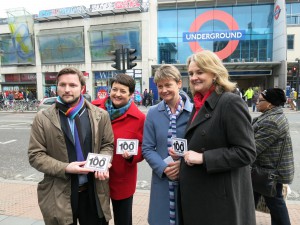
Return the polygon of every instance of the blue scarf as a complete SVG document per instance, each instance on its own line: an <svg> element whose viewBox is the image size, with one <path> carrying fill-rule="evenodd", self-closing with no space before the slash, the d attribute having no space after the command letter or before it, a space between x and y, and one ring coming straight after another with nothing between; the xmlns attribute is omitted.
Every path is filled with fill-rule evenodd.
<svg viewBox="0 0 300 225"><path fill-rule="evenodd" d="M132 102L132 99L130 99L126 105L120 108L114 108L114 107L110 98L107 98L106 103L105 101L105 105L106 109L110 116L111 121L112 121L118 118L126 113L130 106Z"/></svg>
<svg viewBox="0 0 300 225"><path fill-rule="evenodd" d="M165 106L167 110L169 116L170 122L169 121L168 138L168 149L171 148L172 144L172 141L171 141L173 137L176 137L176 122L179 115L183 108L184 103L181 96L180 95L180 99L177 105L177 108L175 113L173 115L169 106L165 103ZM170 225L175 225L176 223L176 216L175 189L176 185L177 187L177 183L178 182L169 180L169 190L170 214Z"/></svg>

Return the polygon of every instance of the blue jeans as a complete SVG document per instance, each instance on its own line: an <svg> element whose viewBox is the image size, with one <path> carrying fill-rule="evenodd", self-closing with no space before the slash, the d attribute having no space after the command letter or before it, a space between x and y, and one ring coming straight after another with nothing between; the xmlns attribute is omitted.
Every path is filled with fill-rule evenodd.
<svg viewBox="0 0 300 225"><path fill-rule="evenodd" d="M270 211L271 217L271 224L274 225L291 225L288 212L285 201L284 201L282 193L283 185L279 183L278 182L276 187L277 193L275 197L266 197L264 196L266 204ZM254 195L255 205L257 205L261 194L254 192Z"/></svg>
<svg viewBox="0 0 300 225"><path fill-rule="evenodd" d="M256 103L252 102L252 109L254 113L256 110Z"/></svg>

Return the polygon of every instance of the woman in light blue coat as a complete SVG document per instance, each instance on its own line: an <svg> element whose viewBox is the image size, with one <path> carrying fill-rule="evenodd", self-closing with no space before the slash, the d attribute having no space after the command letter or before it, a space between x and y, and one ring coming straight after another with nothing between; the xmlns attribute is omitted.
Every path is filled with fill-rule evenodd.
<svg viewBox="0 0 300 225"><path fill-rule="evenodd" d="M144 132L142 150L143 155L145 159L149 164L152 169L152 177L148 221L150 225L165 225L169 224L180 225L180 210L178 209L177 196L180 158L175 156L174 152L171 148L171 137L183 138L185 130L193 105L187 96L179 93L182 85L181 75L177 68L171 65L166 64L157 69L154 80L157 86L159 95L162 99L160 103L151 107L148 112L144 127ZM173 158L171 161L165 159Z"/></svg>

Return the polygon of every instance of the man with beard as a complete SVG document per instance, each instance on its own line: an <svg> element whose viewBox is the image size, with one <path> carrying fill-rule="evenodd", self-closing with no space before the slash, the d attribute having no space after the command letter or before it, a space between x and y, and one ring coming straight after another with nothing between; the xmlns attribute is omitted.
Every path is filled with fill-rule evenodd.
<svg viewBox="0 0 300 225"><path fill-rule="evenodd" d="M78 70L71 67L67 67L58 72L56 80L57 88L57 101L53 106L46 110L37 113L32 126L28 152L30 165L44 174L44 178L38 185L37 189L39 205L46 225L76 225L78 220L80 225L107 225L111 218L109 198L109 189L108 184L109 172L95 172L84 167L88 153L91 152L101 154L112 155L114 142L113 134L110 120L107 112L92 105L84 99L81 93L85 86L85 79L82 73Z"/></svg>

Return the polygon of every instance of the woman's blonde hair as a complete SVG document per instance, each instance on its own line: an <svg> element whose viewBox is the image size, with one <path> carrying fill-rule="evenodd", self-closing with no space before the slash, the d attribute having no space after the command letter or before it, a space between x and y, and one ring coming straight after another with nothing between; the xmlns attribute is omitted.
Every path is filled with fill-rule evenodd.
<svg viewBox="0 0 300 225"><path fill-rule="evenodd" d="M181 75L178 69L174 66L170 64L162 64L156 71L154 77L154 81L156 84L162 80L170 79L174 80L177 83L181 81L182 79Z"/></svg>
<svg viewBox="0 0 300 225"><path fill-rule="evenodd" d="M219 93L224 92L222 91L230 92L234 91L236 87L236 83L229 81L229 75L227 70L220 59L219 58L216 54L208 50L204 50L191 55L187 60L187 66L188 68L191 62L195 62L196 64L202 72L214 74L216 79L215 84L216 88L216 92Z"/></svg>

